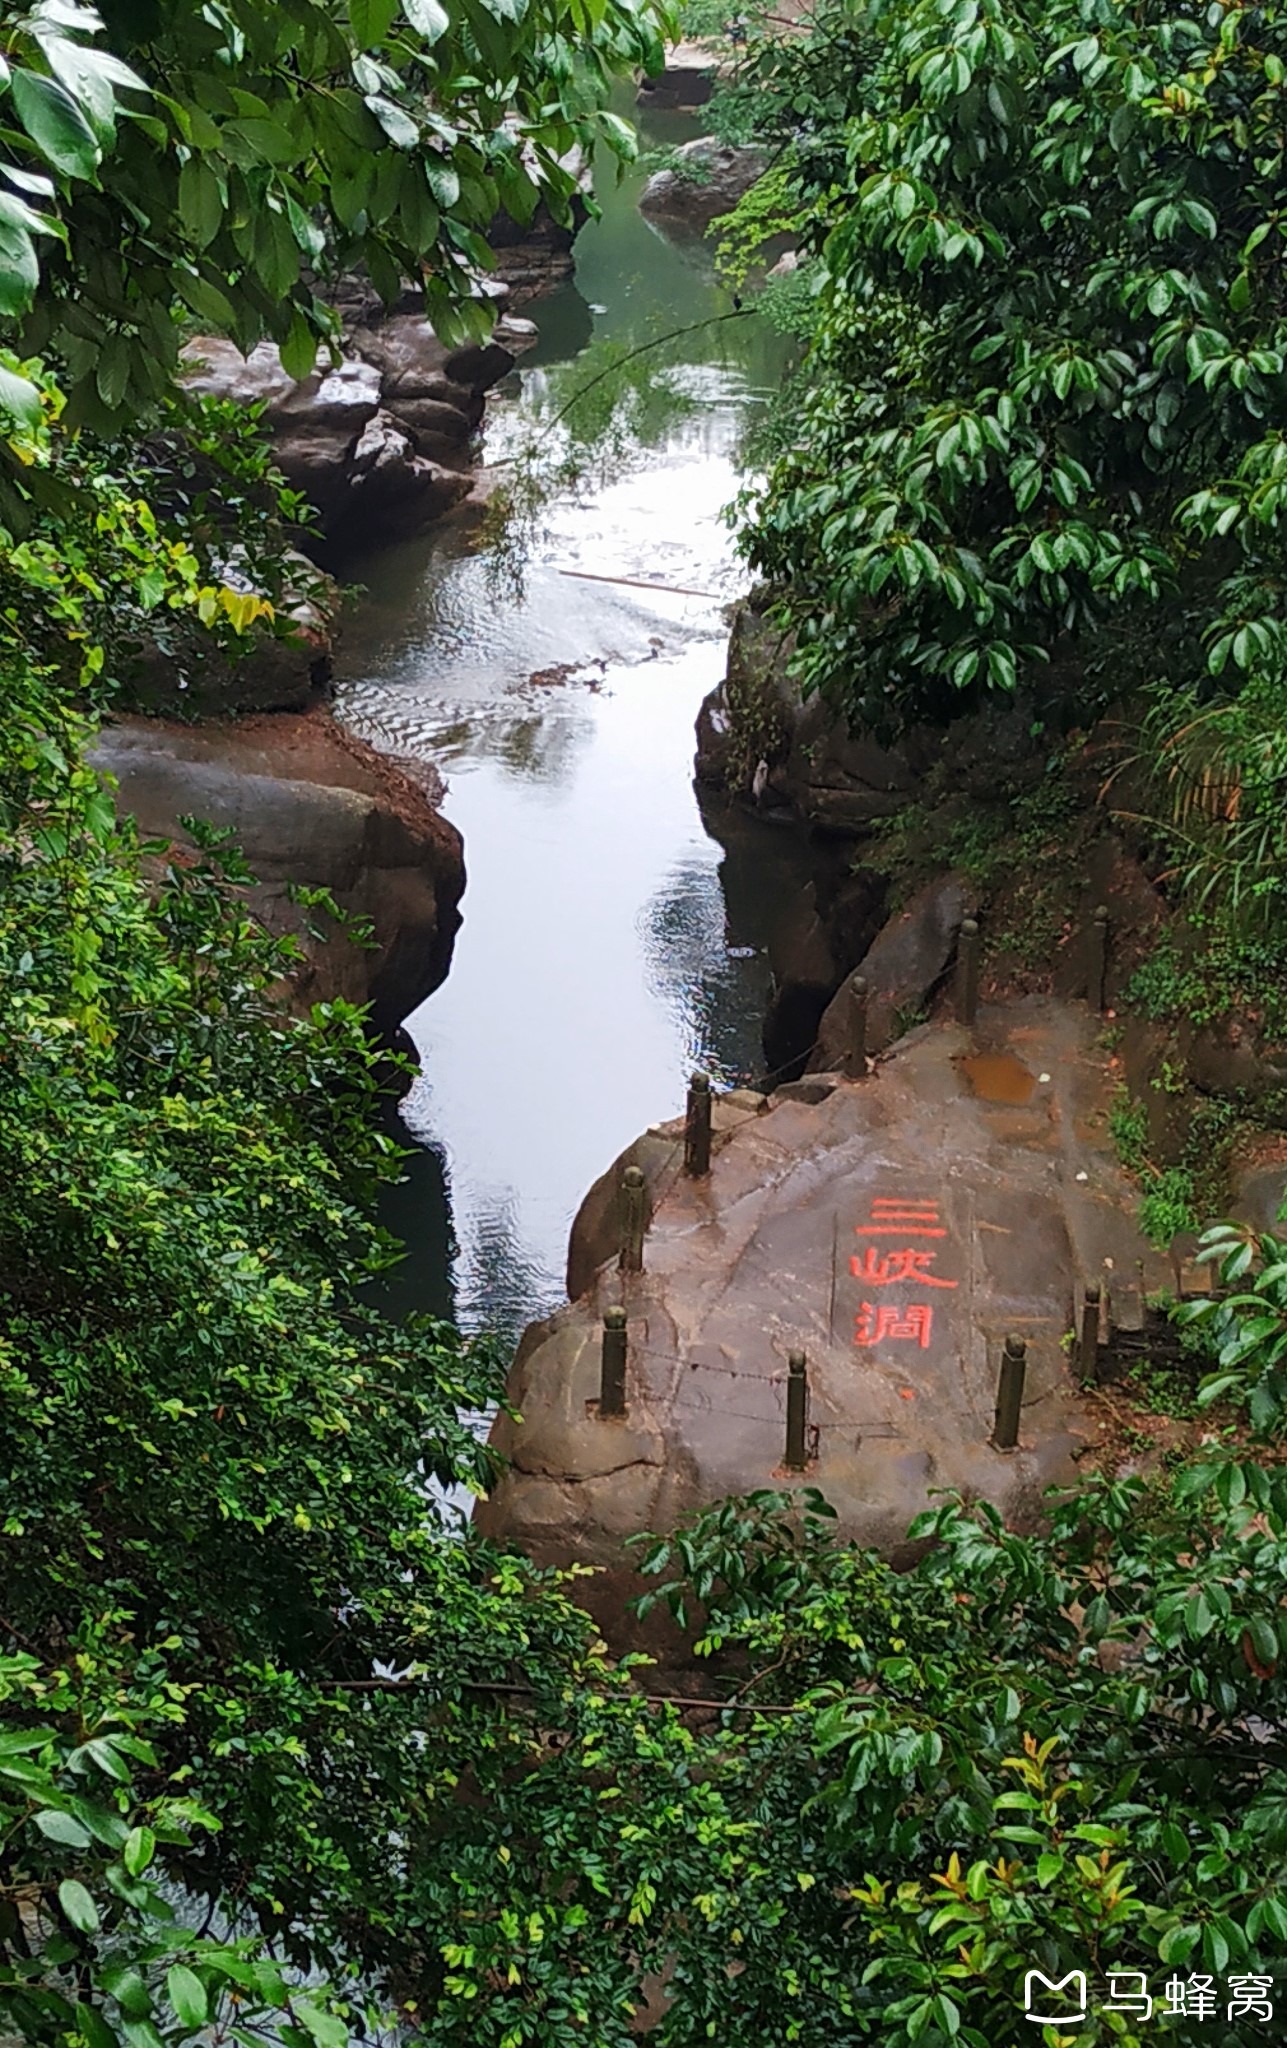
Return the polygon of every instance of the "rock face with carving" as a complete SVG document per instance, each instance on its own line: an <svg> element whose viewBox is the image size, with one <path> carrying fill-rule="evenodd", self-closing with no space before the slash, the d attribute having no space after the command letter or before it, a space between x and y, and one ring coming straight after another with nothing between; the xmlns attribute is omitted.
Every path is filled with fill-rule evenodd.
<svg viewBox="0 0 1287 2048"><path fill-rule="evenodd" d="M665 1529L698 1507L761 1486L817 1485L832 1502L846 1531L897 1558L907 1552L906 1528L938 1488L994 1499L1013 1520L1032 1523L1048 1485L1071 1478L1093 1427L1065 1344L1089 1283L1108 1283L1119 1325L1140 1326L1146 1292L1170 1276L1132 1222L1136 1197L1106 1134L1111 1082L1088 1010L1037 1000L982 1015L972 1034L948 1019L914 1030L865 1081L813 1075L766 1098L739 1094L716 1103L716 1147L709 1178L685 1179L679 1122L647 1134L591 1193L573 1231L569 1276L578 1298L524 1335L508 1390L522 1421L498 1417L492 1440L513 1463L477 1517L486 1534L514 1540L542 1562L587 1561L607 1570L588 1586L603 1625L620 1635L622 1605L636 1585L622 1545L638 1529ZM641 1275L619 1273L617 1189L623 1164L639 1164L649 1185L650 1217ZM597 1415L603 1313L624 1304L628 1317L627 1414L617 1421ZM1001 1349L1008 1332L1026 1341L1026 1381L1017 1449L991 1444ZM807 1469L784 1470L787 1358L798 1348L808 1357Z"/></svg>

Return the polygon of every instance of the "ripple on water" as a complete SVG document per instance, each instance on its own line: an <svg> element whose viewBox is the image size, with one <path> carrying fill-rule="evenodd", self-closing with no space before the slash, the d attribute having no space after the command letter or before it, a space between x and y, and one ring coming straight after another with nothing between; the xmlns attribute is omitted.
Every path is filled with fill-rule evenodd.
<svg viewBox="0 0 1287 2048"><path fill-rule="evenodd" d="M641 451L625 474L553 506L519 601L501 597L467 537L449 530L390 549L360 570L368 592L342 643L339 701L343 718L379 746L436 760L448 774L447 813L464 832L468 882L452 970L443 988L408 1021L425 1069L403 1110L409 1133L442 1153L443 1169L424 1185L450 1192L456 1306L462 1322L510 1331L562 1299L567 1227L586 1188L641 1128L677 1112L694 1065L731 1084L758 1071L770 925L781 908L782 835L744 820L730 854L707 833L692 790L693 723L703 697L722 675L727 604L746 584L721 512L739 486L734 454L754 383L739 361L712 354L667 372L689 405L660 446ZM603 197L605 220L585 230L577 254L606 329L633 341L644 315L677 324L728 304L701 268L639 221L631 189ZM488 458L500 461L527 416L560 403L557 376L539 368L525 373L520 396L491 408ZM404 1235L416 1228L405 1204L396 1218Z"/></svg>

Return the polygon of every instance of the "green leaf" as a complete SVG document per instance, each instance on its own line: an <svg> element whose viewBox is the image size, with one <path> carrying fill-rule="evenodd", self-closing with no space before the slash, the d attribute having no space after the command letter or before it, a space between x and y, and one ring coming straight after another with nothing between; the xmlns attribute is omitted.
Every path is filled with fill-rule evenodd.
<svg viewBox="0 0 1287 2048"><path fill-rule="evenodd" d="M431 154L426 158L425 169L430 189L439 207L445 210L452 208L458 201L460 194L460 180L454 166L444 158Z"/></svg>
<svg viewBox="0 0 1287 2048"><path fill-rule="evenodd" d="M186 2028L195 2029L205 2025L208 2017L208 2001L205 1987L193 1971L184 1964L176 1963L169 1968L166 1979L167 1990L171 2004L176 2014Z"/></svg>
<svg viewBox="0 0 1287 2048"><path fill-rule="evenodd" d="M426 42L432 45L446 33L450 26L450 20L442 0L403 0L403 11L411 25Z"/></svg>
<svg viewBox="0 0 1287 2048"><path fill-rule="evenodd" d="M151 2020L145 2019L126 2018L122 2021L121 2029L129 2048L166 2048L166 2044L158 2030Z"/></svg>
<svg viewBox="0 0 1287 2048"><path fill-rule="evenodd" d="M1195 1925L1183 1925L1170 1928L1158 1944L1159 1959L1167 1966L1185 1961L1197 1947L1201 1938L1201 1930Z"/></svg>
<svg viewBox="0 0 1287 2048"><path fill-rule="evenodd" d="M365 104L375 116L388 139L399 149L412 149L418 145L420 139L418 126L405 111L382 94L366 95Z"/></svg>
<svg viewBox="0 0 1287 2048"><path fill-rule="evenodd" d="M326 245L324 231L289 193L285 200L287 217L297 245L315 262L323 257Z"/></svg>
<svg viewBox="0 0 1287 2048"><path fill-rule="evenodd" d="M296 140L282 122L274 119L251 117L230 122L225 126L222 139L225 146L240 144L242 157L248 155L250 161L279 165L292 164L300 152Z"/></svg>
<svg viewBox="0 0 1287 2048"><path fill-rule="evenodd" d="M180 217L195 246L203 250L218 233L224 218L224 199L215 173L200 157L192 157L184 164L179 174L178 197Z"/></svg>
<svg viewBox="0 0 1287 2048"><path fill-rule="evenodd" d="M82 1849L90 1846L92 1838L88 1830L70 1813L46 1808L35 1815L36 1826L48 1839L73 1848Z"/></svg>
<svg viewBox="0 0 1287 2048"><path fill-rule="evenodd" d="M6 414L24 426L33 427L38 425L43 415L39 388L28 379L0 364L0 413ZM28 1745L36 1748L41 1740L38 1736Z"/></svg>
<svg viewBox="0 0 1287 2048"><path fill-rule="evenodd" d="M119 2048L118 2037L101 2012L96 2007L80 2002L75 2008L77 2030L89 2044L89 2048Z"/></svg>
<svg viewBox="0 0 1287 2048"><path fill-rule="evenodd" d="M104 1986L116 2000L127 2017L135 2019L145 2019L152 2011L151 1996L144 1978L136 1965L111 1965L102 1971Z"/></svg>
<svg viewBox="0 0 1287 2048"><path fill-rule="evenodd" d="M89 1934L97 1931L99 1924L99 1915L91 1895L82 1883L74 1879L62 1880L58 1887L58 1898L69 1922L81 1933Z"/></svg>
<svg viewBox="0 0 1287 2048"><path fill-rule="evenodd" d="M102 156L98 141L77 104L58 82L23 69L13 74L10 87L16 111L23 127L49 163L66 177L94 180Z"/></svg>
<svg viewBox="0 0 1287 2048"><path fill-rule="evenodd" d="M155 1852L156 1839L152 1829L141 1825L131 1829L122 1849L122 1860L131 1876L137 1877L149 1866Z"/></svg>
<svg viewBox="0 0 1287 2048"><path fill-rule="evenodd" d="M175 291L199 317L226 331L234 327L236 318L233 307L225 294L203 277L178 268L172 275Z"/></svg>
<svg viewBox="0 0 1287 2048"><path fill-rule="evenodd" d="M349 2037L349 2030L343 2019L316 2006L306 1999L298 1998L292 2002L292 2012L317 2044L317 2048L345 2048Z"/></svg>
<svg viewBox="0 0 1287 2048"><path fill-rule="evenodd" d="M1255 1615L1247 1623L1247 1634L1254 1652L1261 1665L1271 1671L1278 1666L1280 1650L1277 1632L1264 1615Z"/></svg>
<svg viewBox="0 0 1287 2048"><path fill-rule="evenodd" d="M350 18L356 43L362 49L370 49L383 43L399 11L398 0L350 0Z"/></svg>
<svg viewBox="0 0 1287 2048"><path fill-rule="evenodd" d="M96 386L106 406L113 410L119 406L127 388L131 364L131 344L125 336L117 334L110 337L99 355L95 373Z"/></svg>
<svg viewBox="0 0 1287 2048"><path fill-rule="evenodd" d="M26 312L31 306L40 274L39 264L31 236L0 221L0 315L13 316Z"/></svg>
<svg viewBox="0 0 1287 2048"><path fill-rule="evenodd" d="M633 124L610 110L600 110L598 117L600 130L616 154L625 162L635 162L639 153L638 133Z"/></svg>
<svg viewBox="0 0 1287 2048"><path fill-rule="evenodd" d="M293 315L288 335L280 345L281 362L288 375L298 382L310 376L315 368L317 348L317 339L302 312L297 309Z"/></svg>

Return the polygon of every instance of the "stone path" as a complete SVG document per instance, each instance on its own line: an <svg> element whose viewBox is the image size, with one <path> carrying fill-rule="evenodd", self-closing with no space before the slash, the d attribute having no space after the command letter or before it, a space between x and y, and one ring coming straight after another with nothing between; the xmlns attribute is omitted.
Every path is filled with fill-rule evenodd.
<svg viewBox="0 0 1287 2048"><path fill-rule="evenodd" d="M946 1021L916 1029L862 1082L811 1079L766 1099L740 1094L718 1105L723 1134L708 1180L683 1179L678 1125L657 1128L606 1175L578 1220L572 1266L594 1277L581 1298L526 1334L510 1384L522 1424L500 1417L492 1435L513 1466L477 1519L546 1561L618 1562L624 1534L668 1525L700 1504L763 1485L818 1485L853 1534L898 1556L908 1524L936 1488L957 1488L995 1500L1012 1520L1031 1520L1047 1485L1075 1476L1077 1454L1093 1434L1066 1343L1089 1281L1107 1284L1117 1321L1139 1327L1145 1292L1171 1284L1170 1265L1147 1247L1131 1221L1137 1195L1118 1164L1107 1125L1112 1086L1094 1020L1082 1006L1036 1001L982 1014L973 1032ZM654 1205L641 1276L623 1277L616 1268L612 1193L630 1157L646 1166ZM628 1414L621 1421L598 1418L601 1315L619 1302L629 1315ZM1000 1350L1007 1332L1027 1340L1027 1373L1018 1450L1005 1454L991 1445ZM783 1471L787 1359L797 1348L808 1355L810 1465L802 1475Z"/></svg>

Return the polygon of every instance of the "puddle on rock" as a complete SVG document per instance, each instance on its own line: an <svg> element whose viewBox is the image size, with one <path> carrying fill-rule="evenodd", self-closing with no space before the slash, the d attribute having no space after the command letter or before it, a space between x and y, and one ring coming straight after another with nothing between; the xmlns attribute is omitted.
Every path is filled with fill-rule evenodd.
<svg viewBox="0 0 1287 2048"><path fill-rule="evenodd" d="M1036 1085L1035 1076L1012 1053L981 1053L959 1057L957 1062L973 1094L984 1101L1005 1104L1022 1104L1029 1100Z"/></svg>

